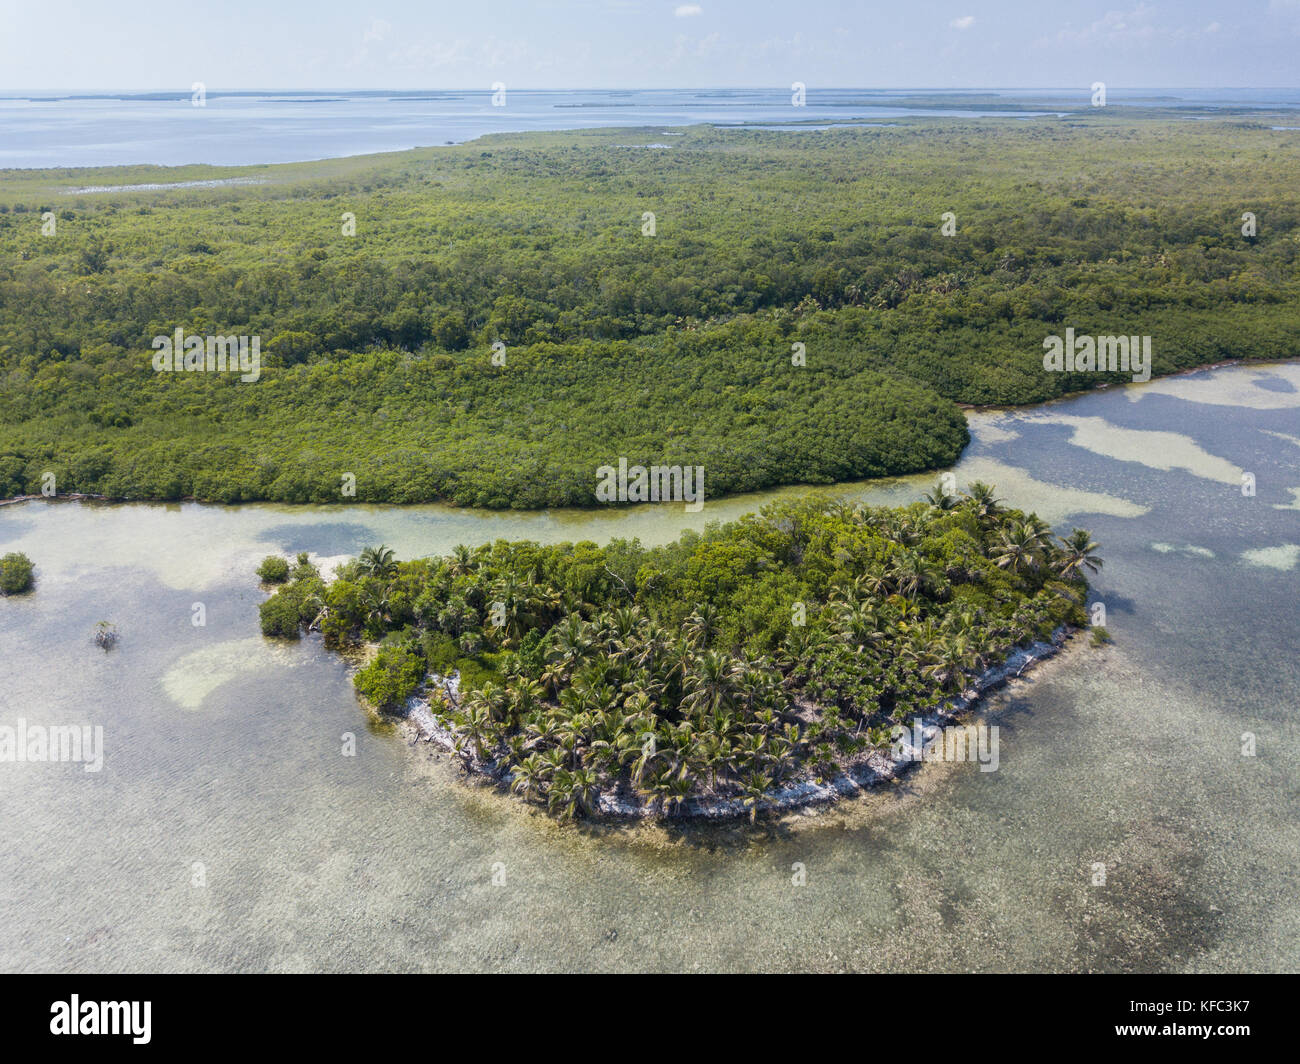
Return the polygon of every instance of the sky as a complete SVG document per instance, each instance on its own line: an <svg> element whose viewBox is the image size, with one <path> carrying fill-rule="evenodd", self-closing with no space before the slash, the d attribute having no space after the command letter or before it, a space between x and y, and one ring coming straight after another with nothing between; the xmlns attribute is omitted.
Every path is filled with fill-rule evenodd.
<svg viewBox="0 0 1300 1064"><path fill-rule="evenodd" d="M247 89L486 89L499 80L511 88L629 88L784 87L797 80L816 87L1085 87L1098 80L1117 87L1300 87L1300 0L1120 0L1102 4L1072 0L893 0L699 0L698 4L648 0L192 0L0 0L0 90L187 90L200 80L212 91Z"/></svg>

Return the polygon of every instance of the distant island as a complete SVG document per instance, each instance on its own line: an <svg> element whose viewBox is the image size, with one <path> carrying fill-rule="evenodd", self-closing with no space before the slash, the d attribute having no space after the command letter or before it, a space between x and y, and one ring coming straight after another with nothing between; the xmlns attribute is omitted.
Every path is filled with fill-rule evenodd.
<svg viewBox="0 0 1300 1064"><path fill-rule="evenodd" d="M260 607L264 635L291 638L314 629L336 650L366 648L368 661L355 674L355 689L376 709L411 719L423 735L453 748L468 769L563 818L597 815L737 815L830 798L839 789L891 774L894 727L949 717L1006 674L1005 661L1035 644L1047 654L1066 630L1086 624L1087 572L1099 569L1098 546L1083 529L1057 540L1036 516L1003 506L990 486L976 482L960 497L937 485L923 502L894 509L807 500L783 503L655 549L624 540L547 545L505 540L473 550L462 546L446 557L398 561L385 546L369 548L326 581L308 559L266 558L257 575L275 591Z"/></svg>

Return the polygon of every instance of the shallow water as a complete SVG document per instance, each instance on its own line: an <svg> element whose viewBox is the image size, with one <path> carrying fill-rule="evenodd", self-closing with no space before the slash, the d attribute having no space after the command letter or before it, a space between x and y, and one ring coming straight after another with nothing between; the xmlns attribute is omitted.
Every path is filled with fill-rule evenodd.
<svg viewBox="0 0 1300 1064"><path fill-rule="evenodd" d="M214 84L198 108L190 93L110 93L0 92L0 168L31 168L157 164L241 165L290 162L458 143L492 133L569 129L757 123L777 130L795 123L833 124L917 117L989 117L1020 121L1090 110L1090 89L886 90L812 86L797 109L789 89L508 90L503 106L493 106L489 85L446 91L311 91L222 92ZM1285 115L1300 109L1300 92L1294 89L1125 89L1110 87L1108 106L1223 109L1258 108ZM914 106L918 96L934 106ZM1008 105L1034 110L1003 110Z"/></svg>
<svg viewBox="0 0 1300 1064"><path fill-rule="evenodd" d="M245 165L309 160L465 142L491 133L575 129L829 120L914 116L1003 117L1005 112L974 109L959 99L957 107L899 108L872 91L813 88L803 106L793 108L791 90L508 91L502 106L493 106L493 92L485 86L474 90L439 92L210 92L198 107L189 93L0 94L0 167L31 168L157 164ZM1049 111L1015 112L1014 117L1040 117ZM1086 94L1079 94L1076 106L1087 107Z"/></svg>
<svg viewBox="0 0 1300 1064"><path fill-rule="evenodd" d="M25 550L39 566L36 593L0 601L0 723L102 724L105 766L96 774L70 764L0 764L0 970L1001 970L1295 970L1300 964L1297 708L1300 703L1300 364L1230 368L1100 392L1031 409L971 414L974 441L955 470L959 481L992 479L1003 497L1067 529L1083 524L1100 540L1107 566L1094 581L1116 644L1098 652L1082 642L990 701L985 713L1000 729L1000 769L925 764L896 786L815 814L753 826L566 827L459 778L458 770L367 719L350 690L345 663L312 640L278 645L258 635L254 564L272 549L338 556L382 540L406 557L504 537L664 540L799 489L709 502L699 515L668 505L619 511L492 514L433 506L402 508L33 503L0 508L0 551ZM890 503L916 499L932 476L816 490ZM90 643L98 619L116 621L122 641L107 655ZM1245 498L1229 471L1254 473L1258 494ZM1256 735L1257 755L1241 756L1244 732ZM207 626L191 625L193 603L204 603ZM355 735L356 757L342 756L345 732Z"/></svg>

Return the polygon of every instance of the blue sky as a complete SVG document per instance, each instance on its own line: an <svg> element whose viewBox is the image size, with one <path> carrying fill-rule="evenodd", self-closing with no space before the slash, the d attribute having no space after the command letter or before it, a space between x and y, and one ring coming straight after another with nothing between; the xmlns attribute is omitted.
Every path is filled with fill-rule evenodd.
<svg viewBox="0 0 1300 1064"><path fill-rule="evenodd" d="M148 0L118 4L109 0L0 0L0 89L184 89L201 80L212 90L248 88L484 88L499 80L514 88L785 86L796 80L822 87L1074 87L1101 80L1118 87L1300 86L1300 0L1113 0L1109 4L1058 0L904 0L888 3L842 0L702 0L692 4L651 0L374 0Z"/></svg>

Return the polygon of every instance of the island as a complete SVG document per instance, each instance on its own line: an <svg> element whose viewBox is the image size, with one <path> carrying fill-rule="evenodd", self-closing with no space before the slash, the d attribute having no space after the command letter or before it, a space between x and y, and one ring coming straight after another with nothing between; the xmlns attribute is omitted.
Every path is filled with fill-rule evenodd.
<svg viewBox="0 0 1300 1064"><path fill-rule="evenodd" d="M893 509L809 498L772 504L757 512L653 548L628 540L550 544L506 540L440 557L398 561L386 546L369 547L325 579L306 554L263 562L258 575L275 590L260 606L262 633L282 639L318 631L328 647L360 655L354 687L376 711L399 716L458 754L466 769L564 819L591 816L749 815L832 798L898 770L889 752L897 729L954 717L986 689L1088 623L1086 573L1100 569L1099 548L1085 529L1057 538L1039 517L1003 505L992 486L978 482L956 495L940 483L917 503Z"/></svg>

